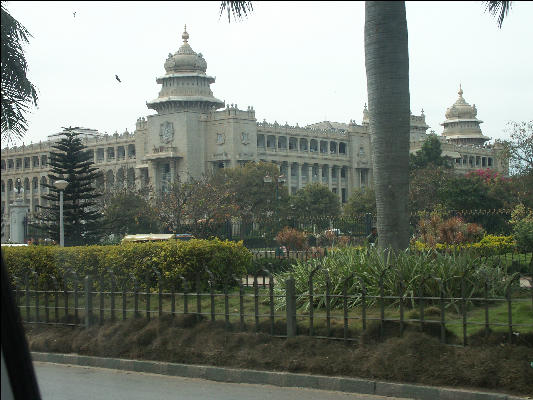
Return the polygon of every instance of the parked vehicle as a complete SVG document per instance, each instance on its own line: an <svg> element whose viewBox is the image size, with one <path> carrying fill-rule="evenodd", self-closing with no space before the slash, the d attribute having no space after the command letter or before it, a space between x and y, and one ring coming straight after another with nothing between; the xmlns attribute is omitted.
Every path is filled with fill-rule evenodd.
<svg viewBox="0 0 533 400"><path fill-rule="evenodd" d="M196 238L191 234L186 233L180 234L155 234L149 233L151 234L143 234L127 235L122 239L122 243L133 242L147 242L162 241L177 240L186 241Z"/></svg>

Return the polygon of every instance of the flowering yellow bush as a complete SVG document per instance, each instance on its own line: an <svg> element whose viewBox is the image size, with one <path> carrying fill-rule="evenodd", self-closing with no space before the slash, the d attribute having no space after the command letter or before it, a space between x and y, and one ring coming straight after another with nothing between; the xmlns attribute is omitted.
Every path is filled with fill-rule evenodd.
<svg viewBox="0 0 533 400"><path fill-rule="evenodd" d="M425 251L433 248L439 251L444 251L451 252L465 250L473 250L480 255L492 255L503 254L516 251L516 243L512 236L505 236L485 235L479 242L473 243L452 244L438 243L431 245L422 242L418 240L411 245L418 251Z"/></svg>

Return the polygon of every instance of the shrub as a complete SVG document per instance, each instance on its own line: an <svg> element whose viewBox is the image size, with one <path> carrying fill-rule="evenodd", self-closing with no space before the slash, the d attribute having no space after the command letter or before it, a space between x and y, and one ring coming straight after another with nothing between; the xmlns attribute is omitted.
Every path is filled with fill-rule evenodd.
<svg viewBox="0 0 533 400"><path fill-rule="evenodd" d="M533 251L533 210L527 208L522 204L518 204L513 211L511 215L511 220L509 221L513 227L513 235L516 241L518 249L522 251Z"/></svg>
<svg viewBox="0 0 533 400"><path fill-rule="evenodd" d="M487 256L503 254L514 252L516 248L516 243L512 236L504 236L486 235L479 242L475 243L451 244L437 243L432 247L427 244L420 241L415 241L412 246L413 250L422 251L426 251L433 249L442 252L460 252L470 251L476 255L481 256Z"/></svg>
<svg viewBox="0 0 533 400"><path fill-rule="evenodd" d="M485 233L482 227L476 224L464 222L462 218L458 217L453 217L445 220L437 213L432 213L430 217L421 219L418 224L419 238L422 242L433 248L437 243L458 245L457 244L471 243L479 241Z"/></svg>
<svg viewBox="0 0 533 400"><path fill-rule="evenodd" d="M276 236L275 240L281 245L285 246L290 250L304 250L307 246L307 237L305 233L293 228L288 227L284 227Z"/></svg>
<svg viewBox="0 0 533 400"><path fill-rule="evenodd" d="M181 280L179 276L185 277L193 285L198 272L202 282L206 282L208 276L204 269L204 265L213 273L215 281L219 283L231 275L242 276L251 265L252 254L239 242L222 241L218 239L210 240L195 239L186 242L132 243L115 246L87 246L60 248L61 247L37 246L1 248L10 275L20 279L27 273L36 273L41 287L52 282L52 275L62 285L64 274L69 270L76 273L80 280L88 274L97 277L104 273L113 272L119 285L134 277L143 285L157 286L155 269L160 273L165 285L177 285Z"/></svg>

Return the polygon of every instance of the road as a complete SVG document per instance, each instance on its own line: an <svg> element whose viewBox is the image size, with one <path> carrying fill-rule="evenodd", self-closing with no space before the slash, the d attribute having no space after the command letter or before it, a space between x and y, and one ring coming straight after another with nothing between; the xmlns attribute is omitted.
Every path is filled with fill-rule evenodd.
<svg viewBox="0 0 533 400"><path fill-rule="evenodd" d="M301 388L283 388L274 386L230 383L222 383L204 380L160 375L89 367L85 367L39 362L34 362L38 382L43 400L68 400L72 399L83 400L103 399L122 400L153 399L164 400L168 399L179 400L183 399L198 400L216 399L221 400L257 400L261 399L292 400L394 400L390 397L350 394L345 393Z"/></svg>

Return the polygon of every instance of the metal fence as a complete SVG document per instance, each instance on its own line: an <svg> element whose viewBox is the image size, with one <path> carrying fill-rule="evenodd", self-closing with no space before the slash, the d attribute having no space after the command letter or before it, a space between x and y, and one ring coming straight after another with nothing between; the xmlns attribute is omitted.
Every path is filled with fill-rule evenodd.
<svg viewBox="0 0 533 400"><path fill-rule="evenodd" d="M336 291L330 282L328 271L319 266L310 273L306 291L297 293L294 278L290 278L280 285L268 270L263 269L246 278L232 276L220 283L206 267L208 282L202 281L199 274L193 281L180 277L176 282L166 279L156 270L150 271L145 281L139 281L133 275L117 279L111 270L98 277L79 277L75 272L69 271L61 277L45 278L34 273L14 278L14 296L25 323L79 326L87 327L132 318L146 318L184 315L194 316L197 320L223 321L227 330L264 332L277 337L289 337L304 335L333 340L341 340L347 343L360 340L363 335L373 333L377 339L392 335L402 336L409 328L439 336L441 343L468 345L471 333L487 335L493 330L503 332L508 341L512 341L517 332L533 331L533 288L525 289L520 287L520 278L518 274L507 280L504 296L488 296L492 289L487 282L482 283L482 296L472 297L464 290L467 277L462 277L460 295L452 295L446 290L447 282L431 276L425 277L439 287L438 293L428 294L419 289L417 293L407 293L405 281L398 279L398 292L394 295L385 295L384 277L395 272L393 266L382 272L379 278L379 293L370 293L365 286L364 279L355 273L346 278ZM326 282L325 291L317 292L313 287L321 274ZM521 308L532 318L516 322L512 318Z"/></svg>

